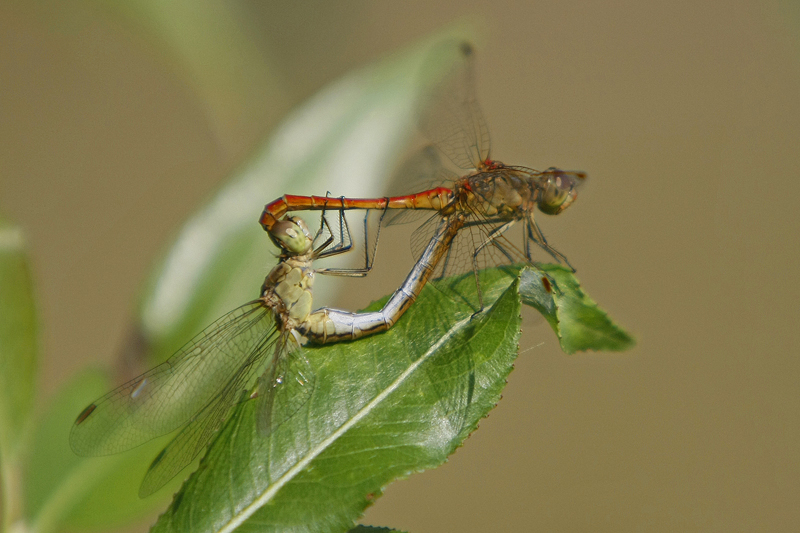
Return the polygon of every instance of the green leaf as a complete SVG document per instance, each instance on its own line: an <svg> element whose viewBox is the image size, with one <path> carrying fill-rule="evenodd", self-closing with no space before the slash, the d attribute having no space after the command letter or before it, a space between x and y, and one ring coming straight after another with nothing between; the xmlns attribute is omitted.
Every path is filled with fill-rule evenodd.
<svg viewBox="0 0 800 533"><path fill-rule="evenodd" d="M79 376L57 393L47 412L38 420L33 436L30 457L35 458L27 468L26 499L26 511L31 522L41 515L43 506L47 504L60 484L81 461L70 449L67 443L69 430L76 415L88 401L100 394L109 386L109 380L99 372L88 372Z"/></svg>
<svg viewBox="0 0 800 533"><path fill-rule="evenodd" d="M34 395L34 388L37 365L37 322L30 271L26 256L24 238L20 229L0 220L0 459L7 459L7 455L15 452L24 427L28 420Z"/></svg>
<svg viewBox="0 0 800 533"><path fill-rule="evenodd" d="M447 298L430 286L423 290L418 300L394 328L385 333L354 342L307 349L306 354L316 373L316 386L310 400L295 415L265 438L256 428L253 401L243 402L217 437L196 472L191 476L152 530L156 532L203 531L295 531L346 531L391 481L441 464L467 437L498 400L517 353L520 326L517 272L500 269L481 273L485 302L492 307L475 316L469 307ZM460 281L464 290L474 290L474 278L471 274Z"/></svg>
<svg viewBox="0 0 800 533"><path fill-rule="evenodd" d="M34 389L37 366L37 322L30 271L26 256L24 239L20 229L0 219L0 492L3 498L0 513L4 521L4 529L14 520L18 519L22 509L21 494L21 461L25 452L24 443L34 396Z"/></svg>
<svg viewBox="0 0 800 533"><path fill-rule="evenodd" d="M559 265L543 264L538 266L540 270L528 269L524 270L521 276L520 293L524 304L533 306L543 314L557 335L563 351L568 354L584 350L602 350L623 351L635 346L635 340L626 332L614 323L596 303L583 292L577 279L571 270ZM552 285L556 286L558 290L553 290Z"/></svg>
<svg viewBox="0 0 800 533"><path fill-rule="evenodd" d="M300 412L266 438L255 428L254 401L243 403L210 447L197 472L191 476L152 530L158 532L182 531L189 527L194 531L282 531L345 531L380 494L388 482L439 465L461 444L498 400L516 355L520 323L518 285L527 303L541 309L559 335L566 350L624 348L633 342L581 290L571 271L554 265L544 265L538 270L517 266L481 272L481 286L488 309L474 316L472 308L443 295L452 292L474 293L474 279L471 273L454 280L443 280L446 292L427 286L414 305L391 331L361 341L307 349L306 355L318 374L313 396ZM378 309L386 299L370 306Z"/></svg>
<svg viewBox="0 0 800 533"><path fill-rule="evenodd" d="M267 202L286 193L306 194L310 191L334 191L338 194L361 196L381 196L381 181L388 178L415 126L413 109L420 85L426 82L418 73L429 47L419 46L380 63L349 75L324 90L291 114L270 140L220 193L189 220L152 278L140 307L140 325L143 336L152 347L154 362L160 362L206 325L225 312L256 296L267 267L274 263L274 248L258 223L259 215ZM326 295L318 292L315 296L324 300Z"/></svg>

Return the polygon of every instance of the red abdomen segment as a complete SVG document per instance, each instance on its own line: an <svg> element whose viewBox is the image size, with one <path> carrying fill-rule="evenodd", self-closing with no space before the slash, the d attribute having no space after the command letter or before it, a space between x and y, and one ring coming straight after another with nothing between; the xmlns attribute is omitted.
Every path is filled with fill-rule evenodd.
<svg viewBox="0 0 800 533"><path fill-rule="evenodd" d="M447 206L453 197L452 189L439 187L411 195L377 198L356 198L317 196L286 195L266 205L260 219L261 226L267 231L288 212L293 211L334 209L332 210L374 209L378 210L391 209L423 209L440 211Z"/></svg>

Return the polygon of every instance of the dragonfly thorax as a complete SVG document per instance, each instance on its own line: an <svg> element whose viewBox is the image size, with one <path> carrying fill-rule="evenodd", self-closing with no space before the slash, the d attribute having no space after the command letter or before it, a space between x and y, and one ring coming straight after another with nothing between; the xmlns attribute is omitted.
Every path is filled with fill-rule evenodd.
<svg viewBox="0 0 800 533"><path fill-rule="evenodd" d="M274 310L276 317L285 329L295 328L306 320L312 311L312 288L314 280L314 272L311 261L311 254L302 256L290 257L279 263L266 277L262 290L262 299Z"/></svg>
<svg viewBox="0 0 800 533"><path fill-rule="evenodd" d="M534 193L532 185L529 179L518 171L505 167L501 167L497 169L481 172L468 177L461 185L456 188L456 194L465 209L478 212L483 216L509 220L521 217L533 207L532 200Z"/></svg>

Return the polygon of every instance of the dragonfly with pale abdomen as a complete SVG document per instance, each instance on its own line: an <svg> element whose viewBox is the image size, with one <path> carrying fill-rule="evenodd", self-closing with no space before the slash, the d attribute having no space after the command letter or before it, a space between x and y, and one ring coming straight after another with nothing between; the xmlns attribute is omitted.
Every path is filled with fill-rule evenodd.
<svg viewBox="0 0 800 533"><path fill-rule="evenodd" d="M309 399L314 389L314 372L301 344L306 340L318 344L352 340L386 330L407 310L448 248L461 223L456 218L443 220L421 259L380 312L356 313L327 308L312 311L312 289L315 273L347 273L343 271L313 270L313 261L349 250L349 246L332 245L332 235L316 246L323 229L313 238L302 219L290 217L274 222L268 234L281 251L280 260L264 280L260 297L228 313L209 326L165 362L91 403L77 418L70 434L70 446L80 456L98 456L119 453L179 429L178 434L152 462L140 487L140 496L144 497L159 489L188 465L203 450L237 403L255 397L259 404L257 410L259 431L266 436L296 413ZM372 267L367 257L367 265L354 273L367 271ZM330 228L323 213L321 226Z"/></svg>
<svg viewBox="0 0 800 533"><path fill-rule="evenodd" d="M442 218L458 213L461 223L459 234L439 265L437 277L458 274L472 269L478 281L478 270L490 266L519 262L533 264L533 247L539 246L558 261L572 267L566 257L548 243L534 218L535 209L550 216L560 214L576 200L578 186L587 179L584 172L552 168L542 171L520 166L509 166L490 158L490 143L488 129L475 97L473 77L473 53L470 45L463 43L452 49L458 56L451 73L442 77L443 81L432 88L422 100L426 106L420 111L421 128L438 152L429 149L424 151L402 170L399 177L409 181L411 174L427 179L442 178L445 185L408 195L378 198L354 198L286 195L266 205L261 217L261 224L268 232L276 221L290 211L327 209L381 209L406 211L393 220L402 221L412 211L436 211L434 217L416 231L411 240L415 257L420 257ZM440 163L438 153L444 154L456 165L470 172L460 177L447 172ZM522 224L523 241L520 249L506 238L507 231L517 224ZM478 282L478 302L483 306Z"/></svg>

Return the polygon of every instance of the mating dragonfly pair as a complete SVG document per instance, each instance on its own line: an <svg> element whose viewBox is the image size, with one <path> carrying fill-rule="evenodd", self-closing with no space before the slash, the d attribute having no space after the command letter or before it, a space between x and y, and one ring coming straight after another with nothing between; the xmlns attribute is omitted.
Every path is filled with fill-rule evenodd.
<svg viewBox="0 0 800 533"><path fill-rule="evenodd" d="M406 196L364 199L288 195L267 204L259 221L280 251L279 262L266 277L258 298L230 312L206 328L167 361L93 402L77 417L69 441L77 455L94 456L118 453L179 429L179 433L153 461L139 490L141 498L153 493L184 469L202 451L246 391L257 403L258 428L265 437L298 411L313 393L314 373L300 346L305 342L320 344L353 340L389 329L412 304L430 278L474 271L479 305L484 306L477 272L486 266L532 261L533 246L539 246L560 262L569 264L565 257L548 244L534 219L534 209L554 216L573 203L585 173L551 168L543 172L490 160L488 131L476 101L472 80L472 49L462 44L457 70L432 89L422 128L437 149L458 166L471 171L462 177L448 176L445 185ZM349 251L353 246L344 212L350 209L392 211L390 222L403 221L410 213L433 212L429 220L413 233L412 244L417 260L406 280L380 311L358 314L324 307L313 312L312 290L315 274L366 275L373 266L368 254L364 269L313 269L314 261ZM287 213L304 210L322 210L320 230L314 237L303 220ZM439 160L428 150L420 158L425 176L443 175ZM523 229L523 244L518 248L505 237L508 230L519 223ZM325 215L331 211L338 212L338 229L332 228ZM365 251L369 248L365 231Z"/></svg>

